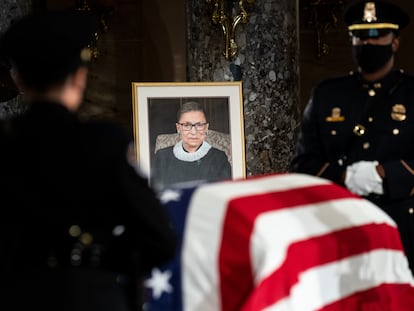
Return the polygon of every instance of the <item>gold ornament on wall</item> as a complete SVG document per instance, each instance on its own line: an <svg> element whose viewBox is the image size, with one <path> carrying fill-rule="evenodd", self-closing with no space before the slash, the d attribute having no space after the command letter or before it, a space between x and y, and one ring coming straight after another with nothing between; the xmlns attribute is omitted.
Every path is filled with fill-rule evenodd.
<svg viewBox="0 0 414 311"><path fill-rule="evenodd" d="M245 25L248 21L248 15L246 7L250 5L251 7L254 3L254 0L241 0L237 1L233 0L205 0L209 5L213 6L213 12L211 17L212 23L220 25L223 32L225 44L225 48L223 54L226 60L231 60L237 54L238 48L235 38L237 28L241 23Z"/></svg>
<svg viewBox="0 0 414 311"><path fill-rule="evenodd" d="M329 46L326 39L327 33L333 29L338 27L339 22L341 19L345 5L350 0L300 0L300 8L301 6L300 14L305 16L306 20L307 28L309 27L314 30L316 45L316 56L318 59L325 55L329 54Z"/></svg>
<svg viewBox="0 0 414 311"><path fill-rule="evenodd" d="M88 12L93 12L97 17L99 25L99 30L94 35L94 39L88 47L89 49L90 56L89 56L92 61L96 61L100 56L100 52L98 49L97 44L101 34L109 31L108 23L113 14L113 8L104 6L97 5L91 6L87 0L78 0L76 6L76 10Z"/></svg>

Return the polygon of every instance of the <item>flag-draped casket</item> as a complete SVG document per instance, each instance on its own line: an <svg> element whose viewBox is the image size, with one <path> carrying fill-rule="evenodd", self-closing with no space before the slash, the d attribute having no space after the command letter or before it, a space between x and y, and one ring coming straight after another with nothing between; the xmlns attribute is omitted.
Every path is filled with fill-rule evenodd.
<svg viewBox="0 0 414 311"><path fill-rule="evenodd" d="M279 174L250 178L246 180L218 182L167 190L160 195L182 240L176 258L168 264L152 271L145 283L147 294L146 310L226 311L235 310L251 311L262 310L288 311L299 310L319 310L323 311L350 310L414 310L414 281L403 252L398 232L393 221L373 204L326 180L301 174Z"/></svg>

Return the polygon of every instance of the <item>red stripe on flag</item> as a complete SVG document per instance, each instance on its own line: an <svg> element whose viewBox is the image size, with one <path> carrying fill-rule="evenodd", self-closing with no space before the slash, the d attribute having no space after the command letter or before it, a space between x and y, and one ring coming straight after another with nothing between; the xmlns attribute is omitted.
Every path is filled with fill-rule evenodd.
<svg viewBox="0 0 414 311"><path fill-rule="evenodd" d="M347 310L370 311L412 311L414 307L414 300L413 287L407 284L384 284L365 291L362 291L326 306L316 311L342 311Z"/></svg>
<svg viewBox="0 0 414 311"><path fill-rule="evenodd" d="M364 253L377 249L383 249L398 250L402 252L402 247L398 232L395 228L386 224L370 224L368 225L358 226L337 231L291 244L284 262L281 266L264 280L253 290L246 304L242 309L244 311L257 310L261 310L274 304L278 301L289 296L292 288L299 280L300 273L314 267L343 259L347 257Z"/></svg>
<svg viewBox="0 0 414 311"><path fill-rule="evenodd" d="M249 243L255 219L259 215L264 212L292 207L292 206L321 203L326 201L350 198L359 198L348 191L334 184L325 184L313 186L296 188L283 191L270 192L235 198L229 202L223 225L222 239L220 247L218 263L222 310L239 310L247 298L253 287L252 270L250 259Z"/></svg>

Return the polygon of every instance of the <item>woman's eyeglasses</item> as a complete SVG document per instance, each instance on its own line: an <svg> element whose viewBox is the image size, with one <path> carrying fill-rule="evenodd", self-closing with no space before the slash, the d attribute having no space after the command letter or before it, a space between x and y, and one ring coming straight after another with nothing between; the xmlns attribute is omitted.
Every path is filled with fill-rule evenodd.
<svg viewBox="0 0 414 311"><path fill-rule="evenodd" d="M188 131L192 130L193 126L197 131L201 131L205 129L207 124L208 124L207 122L203 123L199 122L197 123L193 123L195 124L189 123L176 123L178 124L184 129L182 130Z"/></svg>

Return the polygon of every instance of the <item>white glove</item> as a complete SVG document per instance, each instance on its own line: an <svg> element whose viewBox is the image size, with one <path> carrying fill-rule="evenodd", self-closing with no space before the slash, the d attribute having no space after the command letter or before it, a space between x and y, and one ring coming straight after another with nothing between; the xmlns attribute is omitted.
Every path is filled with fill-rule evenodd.
<svg viewBox="0 0 414 311"><path fill-rule="evenodd" d="M361 161L353 164L347 167L346 173L345 184L350 191L356 194L361 196L365 196L371 193L379 194L383 194L383 189L382 180L378 173L376 169L378 162L376 161Z"/></svg>

